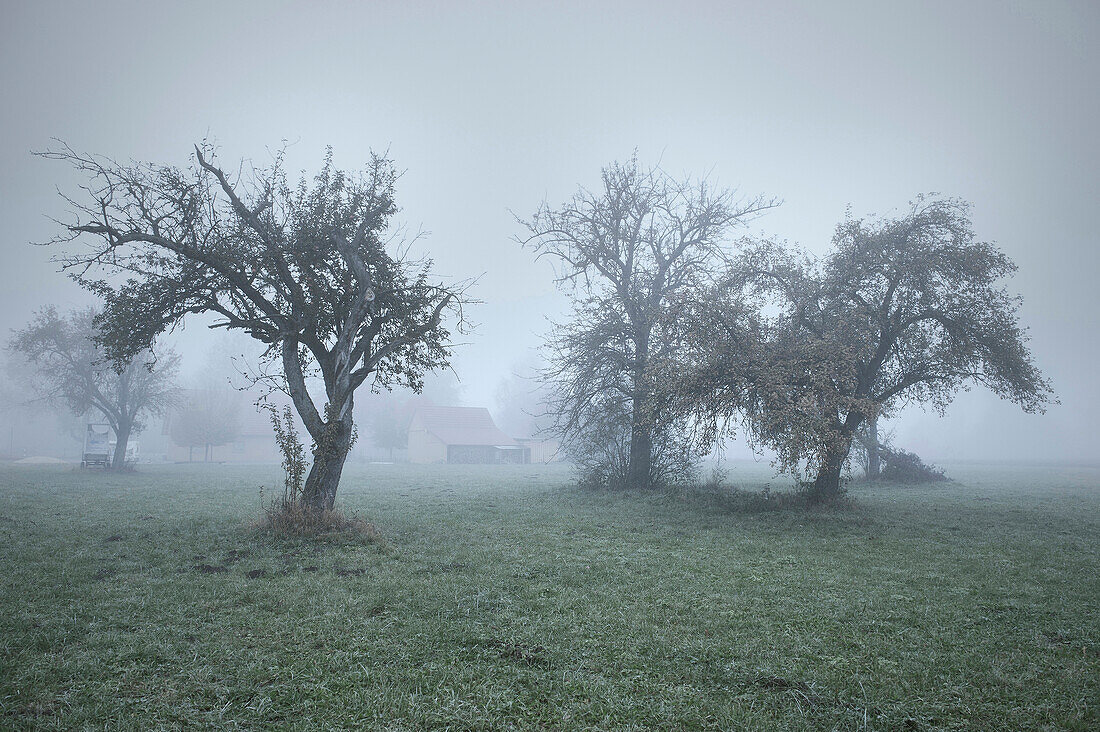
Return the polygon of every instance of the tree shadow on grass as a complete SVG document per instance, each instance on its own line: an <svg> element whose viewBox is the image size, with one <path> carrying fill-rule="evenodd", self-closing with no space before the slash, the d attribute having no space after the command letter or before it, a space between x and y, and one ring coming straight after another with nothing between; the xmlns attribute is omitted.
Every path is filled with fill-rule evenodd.
<svg viewBox="0 0 1100 732"><path fill-rule="evenodd" d="M779 491L746 491L731 485L708 483L667 488L666 495L675 500L711 512L729 514L808 513L817 515L840 514L849 515L856 507L855 502L845 494L826 502L819 501L809 492L803 489Z"/></svg>

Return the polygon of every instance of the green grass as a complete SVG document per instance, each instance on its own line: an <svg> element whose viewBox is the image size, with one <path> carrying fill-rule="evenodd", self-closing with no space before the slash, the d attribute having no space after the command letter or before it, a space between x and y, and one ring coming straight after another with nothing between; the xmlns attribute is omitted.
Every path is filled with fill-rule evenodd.
<svg viewBox="0 0 1100 732"><path fill-rule="evenodd" d="M273 540L248 528L258 513L258 487L279 485L278 467L165 466L123 475L0 465L0 728L323 728L876 729L1094 729L1100 726L1100 470L1093 468L950 468L958 482L927 487L853 486L854 505L845 511L761 510L755 502L683 496L593 493L570 487L565 471L531 466L451 469L369 465L348 470L339 501L380 526L387 545ZM729 478L755 491L769 478L765 468L735 467Z"/></svg>

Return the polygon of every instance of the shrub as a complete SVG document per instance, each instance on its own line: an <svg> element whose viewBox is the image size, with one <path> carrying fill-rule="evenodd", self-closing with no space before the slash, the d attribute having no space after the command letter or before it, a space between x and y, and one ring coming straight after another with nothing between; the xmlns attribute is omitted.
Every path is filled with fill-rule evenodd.
<svg viewBox="0 0 1100 732"><path fill-rule="evenodd" d="M578 429L565 444L565 455L577 468L580 485L588 487L618 490L629 488L630 446L631 436L630 415L614 405L602 404L592 409L582 429ZM679 422L655 426L652 434L653 444L650 467L650 486L657 488L692 482L696 476L691 442L687 439L687 428Z"/></svg>
<svg viewBox="0 0 1100 732"><path fill-rule="evenodd" d="M283 504L297 504L301 502L303 482L305 474L305 448L298 435L290 407L286 405L281 416L273 405L265 405L269 411L277 445L282 456L282 465L285 474Z"/></svg>
<svg viewBox="0 0 1100 732"><path fill-rule="evenodd" d="M284 497L278 497L265 505L261 499L262 514L254 527L282 538L321 538L330 535L359 539L366 543L377 544L385 543L381 533L375 525L356 515L348 516L338 509L320 511L312 510L300 500L288 500Z"/></svg>
<svg viewBox="0 0 1100 732"><path fill-rule="evenodd" d="M895 448L885 447L880 447L880 453L885 464L880 475L883 479L907 483L921 483L947 481L948 479L942 470L933 465L926 464L914 453Z"/></svg>

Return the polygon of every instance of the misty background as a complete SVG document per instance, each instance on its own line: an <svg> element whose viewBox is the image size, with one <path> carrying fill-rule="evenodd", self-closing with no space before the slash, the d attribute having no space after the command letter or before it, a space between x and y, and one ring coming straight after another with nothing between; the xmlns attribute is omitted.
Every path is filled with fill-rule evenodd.
<svg viewBox="0 0 1100 732"><path fill-rule="evenodd" d="M633 154L676 175L708 175L717 184L783 199L784 205L755 221L751 234L770 234L823 253L848 205L856 216L900 210L918 193L934 191L970 200L977 237L996 242L1020 267L1008 289L1023 295L1021 322L1030 329L1032 351L1062 400L1045 415L1028 415L979 388L959 396L945 418L912 407L890 422L897 444L932 459L1095 461L1100 397L1095 368L1100 328L1096 210L1100 194L1100 5L1091 2L845 3L284 3L3 3L0 135L0 332L5 340L45 304L65 310L95 301L49 262L55 248L31 246L57 234L66 209L56 190L72 191L78 182L70 168L31 156L59 137L77 149L114 157L185 165L196 140L214 138L228 169L243 158L264 165L286 141L288 170L315 173L329 144L340 168L360 168L375 150L388 152L406 173L397 187L402 222L429 233L413 249L431 254L441 280L480 276L470 317L479 326L455 353L454 374L432 386L442 395L503 417L502 384L533 365L543 335L568 302L554 287L552 267L518 246L516 216L526 217L545 199L553 206L599 180L600 167ZM242 340L192 322L166 339L182 354L182 382L194 382L241 350ZM26 430L27 410L0 407L0 454ZM741 442L729 454L751 454Z"/></svg>

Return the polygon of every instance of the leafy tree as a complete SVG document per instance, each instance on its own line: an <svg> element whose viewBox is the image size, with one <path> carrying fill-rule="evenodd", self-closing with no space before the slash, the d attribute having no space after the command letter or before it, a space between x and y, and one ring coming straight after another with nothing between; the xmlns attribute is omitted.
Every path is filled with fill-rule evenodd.
<svg viewBox="0 0 1100 732"><path fill-rule="evenodd" d="M443 320L451 313L460 319L463 288L434 283L430 261L410 261L387 250L396 236L391 229L398 173L390 160L375 155L361 173L344 172L335 168L330 150L312 184L304 179L296 186L288 185L280 155L269 167L229 176L216 162L211 144L196 145L192 164L186 168L140 163L123 165L102 157L79 154L68 147L42 155L69 163L89 178L79 200L68 199L75 217L61 241L82 240L90 246L60 259L75 280L104 297L106 309L98 320L109 357L121 361L150 346L157 335L196 312L216 316L215 326L243 331L266 346L271 386L287 391L313 442L313 462L304 484L303 499L311 511L331 510L347 454L354 440L353 395L368 378L381 388L402 385L419 390L425 373L448 365L452 342Z"/></svg>
<svg viewBox="0 0 1100 732"><path fill-rule="evenodd" d="M75 311L66 317L60 316L54 307L47 307L38 313L28 326L14 334L9 347L23 355L32 368L26 371L34 390L45 400L67 407L77 414L96 411L107 421L117 437L112 466L117 469L124 467L127 444L131 436L143 429L142 417L160 414L173 403L176 393L174 379L178 371L178 357L170 351L162 351L155 359L149 349L138 350L125 360L110 362L95 338L98 312L91 308Z"/></svg>
<svg viewBox="0 0 1100 732"><path fill-rule="evenodd" d="M1012 261L992 244L976 241L965 201L923 196L902 217L871 220L848 218L837 227L832 251L820 262L770 241L757 244L740 258L727 281L691 316L685 337L692 342L693 376L685 393L702 421L704 435L714 436L739 417L744 417L751 438L776 450L781 465L795 470L804 461L817 474L811 487L814 496L827 500L839 494L841 476L856 430L866 421L889 413L904 402L928 405L942 413L958 391L978 382L1029 412L1042 412L1054 397L1051 387L1035 365L1016 315L1021 299L1008 293L1001 282L1016 270Z"/></svg>
<svg viewBox="0 0 1100 732"><path fill-rule="evenodd" d="M548 341L549 365L544 378L555 383L556 395L552 409L559 417L556 429L567 451L599 454L619 445L625 452L599 471L610 484L648 487L667 478L669 471L683 465L682 454L669 461L663 460L683 426L655 398L660 388L652 366L677 348L663 326L670 301L700 286L724 259L723 241L730 231L773 203L762 199L736 200L729 191L714 191L704 182L676 181L659 169L644 170L634 158L624 164L614 163L603 170L601 188L594 192L582 189L557 210L544 203L529 221L522 222L530 235L522 241L539 256L550 256L560 267L558 284L573 295L572 319L556 325ZM593 440L610 440L607 444L591 445Z"/></svg>
<svg viewBox="0 0 1100 732"><path fill-rule="evenodd" d="M372 400L373 406L369 422L370 434L372 443L378 447L388 450L390 463L394 461L394 451L406 448L408 443L408 430L411 413L409 408L394 395L390 394Z"/></svg>
<svg viewBox="0 0 1100 732"><path fill-rule="evenodd" d="M238 438L241 427L241 401L239 393L227 387L206 387L188 391L181 399L177 408L173 411L169 429L170 436L177 445L189 447L189 460L194 446L202 446L204 450L203 461L212 460L214 447L225 445Z"/></svg>

